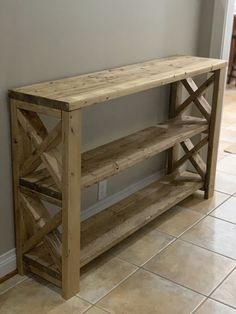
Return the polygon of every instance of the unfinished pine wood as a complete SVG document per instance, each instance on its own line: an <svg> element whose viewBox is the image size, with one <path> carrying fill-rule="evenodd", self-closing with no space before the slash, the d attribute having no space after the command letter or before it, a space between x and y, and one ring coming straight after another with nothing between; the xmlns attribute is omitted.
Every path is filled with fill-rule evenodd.
<svg viewBox="0 0 236 314"><path fill-rule="evenodd" d="M29 252L25 253L23 259L26 270L36 275L41 277L46 280L61 288L62 285L61 280L61 274L55 266L53 261L51 257L46 249L43 244L40 244Z"/></svg>
<svg viewBox="0 0 236 314"><path fill-rule="evenodd" d="M226 61L185 56L166 58L56 81L38 84L10 91L12 114L12 138L17 245L17 263L22 274L23 268L49 281L62 288L64 298L68 299L79 292L80 268L197 190L204 189L206 198L213 195L219 133L219 128ZM171 83L170 120L126 136L81 154L81 108L90 105L159 86ZM165 150L169 150L168 169L169 174L160 180L135 193L80 223L81 190L130 167ZM48 131L41 118L41 114L59 120L54 128ZM186 116L188 106L193 103L199 110L202 118ZM208 73L208 78L198 88L192 76ZM208 102L203 95L208 87L214 83L213 99ZM208 152L207 163L199 156L199 150L208 143ZM189 160L196 169L196 173L184 172L183 165ZM58 212L53 216L49 214L50 204L58 206ZM191 138L202 133L204 137L194 146ZM184 86L189 95L184 102L181 95ZM182 145L183 153L180 158L179 149Z"/></svg>
<svg viewBox="0 0 236 314"><path fill-rule="evenodd" d="M95 215L81 223L81 267L87 263L131 234L185 198L190 195L195 191L203 187L203 182L199 176L191 173L177 174L179 172L166 176L160 180L137 192L119 202L96 215Z"/></svg>
<svg viewBox="0 0 236 314"><path fill-rule="evenodd" d="M224 90L226 78L226 68L222 69L214 72L214 87L212 101L212 108L210 124L209 133L209 139L207 161L207 169L205 187L205 198L209 198L213 196L214 192L215 183L215 179L217 160L217 156L219 144L219 140L221 121L223 100Z"/></svg>
<svg viewBox="0 0 236 314"><path fill-rule="evenodd" d="M183 110L177 114L176 113L177 108L181 105L182 101L183 93L183 86L180 80L171 84L170 89L170 94L169 115L169 119L172 119L178 117L182 118L184 114L184 110ZM173 166L179 157L179 146L180 145L176 144L168 150L167 161L167 165L168 173L171 173L173 170Z"/></svg>
<svg viewBox="0 0 236 314"><path fill-rule="evenodd" d="M60 210L59 212L52 217L48 222L41 227L41 229L25 242L23 248L23 253L25 253L38 244L46 235L50 233L55 229L61 225L62 219L62 214Z"/></svg>
<svg viewBox="0 0 236 314"><path fill-rule="evenodd" d="M25 210L26 210L30 213L32 217L32 221L37 227L39 231L38 235L40 235L40 230L45 227L49 223L51 219L50 215L47 210L39 199L35 198L33 199L21 193L20 194L20 201L21 201L23 205ZM61 239L58 231L56 230L51 230L50 232L44 235L44 244L47 248L51 256L59 271L61 271Z"/></svg>
<svg viewBox="0 0 236 314"><path fill-rule="evenodd" d="M192 155L196 155L198 151L206 145L208 144L208 136L206 136L206 137L199 142L199 143L194 146L190 148L190 145L185 151L185 155L180 158L180 159L175 162L173 166L173 170L175 170L177 169L185 163L190 158L194 156Z"/></svg>
<svg viewBox="0 0 236 314"><path fill-rule="evenodd" d="M61 142L61 120L54 128L44 139L34 151L24 162L24 163L21 168L21 174L24 175L33 171L37 168L41 161L41 156L46 150L50 150Z"/></svg>
<svg viewBox="0 0 236 314"><path fill-rule="evenodd" d="M61 192L56 185L54 180L53 179L50 175L46 168L42 168L25 177L20 178L20 185L24 187L32 190L48 197L54 201L52 202L57 202L57 200L62 200L62 196Z"/></svg>
<svg viewBox="0 0 236 314"><path fill-rule="evenodd" d="M226 61L222 60L202 58L190 56L174 56L171 57L153 60L103 71L82 75L75 77L54 81L47 82L19 88L10 91L10 97L23 101L49 107L58 108L67 111L75 110L87 106L130 94L181 80L189 77L226 67Z"/></svg>
<svg viewBox="0 0 236 314"><path fill-rule="evenodd" d="M11 130L12 152L13 174L14 203L14 219L15 223L16 245L16 253L17 267L19 274L24 275L24 267L22 259L23 255L24 230L24 226L19 199L19 171L21 163L22 147L20 140L20 136L19 125L17 118L17 105L18 101L13 99L10 101L11 111Z"/></svg>
<svg viewBox="0 0 236 314"><path fill-rule="evenodd" d="M62 180L61 175L62 169L61 171L62 166L61 155L56 148L50 148L50 150L42 151L42 146L45 150L44 141L47 141L45 146L49 146L53 144L56 145L58 140L60 138L60 134L56 126L56 133L54 137L48 136L47 130L38 116L35 112L26 111L22 111L18 110L17 116L20 123L23 128L27 134L31 137L34 144L39 151L40 154L36 155L41 158L44 164L54 180L59 189L61 189L61 184ZM37 162L38 158L37 157L35 161L33 157L33 161L28 159L27 162ZM53 135L55 132L53 130ZM23 172L25 169L23 167ZM60 122L58 125L60 126ZM27 166L27 164L23 166Z"/></svg>
<svg viewBox="0 0 236 314"><path fill-rule="evenodd" d="M186 117L182 120L176 119L170 120L165 123L142 130L128 136L104 145L82 154L82 164L81 187L88 187L106 178L116 174L128 168L169 148L176 144L181 142L188 138L207 130L208 126L204 119ZM60 192L55 186L46 169L43 169L30 176L23 177L20 181L22 185L57 199L62 199Z"/></svg>
<svg viewBox="0 0 236 314"><path fill-rule="evenodd" d="M89 218L81 223L81 245L80 268L136 231L191 194L205 185L200 176L189 172L181 173L175 172L174 174L168 175L115 204L109 207L103 211ZM79 246L79 237L78 244Z"/></svg>
<svg viewBox="0 0 236 314"><path fill-rule="evenodd" d="M206 88L210 86L213 83L214 79L214 75L213 75L207 80L198 88L192 78L188 78L185 80L183 80L183 84L187 90L190 94L190 97L186 100L189 101L193 101L196 105L199 110L208 121L210 120L211 114L211 107L207 101L202 95Z"/></svg>
<svg viewBox="0 0 236 314"><path fill-rule="evenodd" d="M190 153L189 160L202 178L203 180L205 179L206 171L206 164L198 153L194 153L196 154L191 154ZM181 145L186 154L189 154L189 152L193 151L194 150L194 146L191 140L189 138L181 143Z"/></svg>
<svg viewBox="0 0 236 314"><path fill-rule="evenodd" d="M61 111L60 109L56 109L49 107L44 106L36 105L32 103L28 103L23 101L18 101L18 108L21 109L29 111L31 111L48 116L55 117L53 118L61 119Z"/></svg>
<svg viewBox="0 0 236 314"><path fill-rule="evenodd" d="M63 229L62 238L62 285L63 295L66 300L73 296L79 291L80 277L80 206L81 201L80 197L81 183L81 111L78 110L71 113L63 112L62 115L63 153L63 161L64 169L63 167L62 210L62 231Z"/></svg>
<svg viewBox="0 0 236 314"><path fill-rule="evenodd" d="M206 100L202 95L209 86L213 83L214 79L214 75L211 76L211 77L204 82L203 82L201 86L197 87L197 86L191 77L181 81L190 95L176 110L176 114L180 113L182 111L192 102L194 102L199 110L208 121L209 121L210 118L211 108L207 101Z"/></svg>

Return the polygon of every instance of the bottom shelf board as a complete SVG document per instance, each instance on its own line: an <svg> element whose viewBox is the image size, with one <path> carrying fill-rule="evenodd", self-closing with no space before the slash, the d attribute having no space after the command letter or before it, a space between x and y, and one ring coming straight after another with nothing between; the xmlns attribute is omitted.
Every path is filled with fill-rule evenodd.
<svg viewBox="0 0 236 314"><path fill-rule="evenodd" d="M185 172L181 174L177 173L168 175L126 198L91 217L81 223L81 267L83 266L139 229L199 189L203 187L203 182L199 176L190 172ZM38 259L32 251L24 255L24 259L27 264L32 263L33 258L33 266L37 267L37 264L44 264L43 270L46 271L46 261L43 262L42 255ZM49 274L55 276L55 271L50 264L49 270Z"/></svg>
<svg viewBox="0 0 236 314"><path fill-rule="evenodd" d="M30 272L38 276L43 278L48 281L59 287L61 287L61 282L62 278L61 274L56 267L51 257L48 252L45 248L43 244L41 243L36 247L34 248L29 252L25 254L24 255L23 259L25 267L25 270Z"/></svg>
<svg viewBox="0 0 236 314"><path fill-rule="evenodd" d="M203 187L203 182L199 175L188 172L185 172L180 175L179 173L168 175L126 198L84 221L81 225L81 266L83 266L99 255L115 245L166 211L190 195L197 190Z"/></svg>

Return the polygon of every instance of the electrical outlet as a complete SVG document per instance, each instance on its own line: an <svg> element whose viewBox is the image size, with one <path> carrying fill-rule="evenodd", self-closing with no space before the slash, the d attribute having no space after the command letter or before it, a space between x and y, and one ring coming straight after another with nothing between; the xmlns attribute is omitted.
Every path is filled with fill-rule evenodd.
<svg viewBox="0 0 236 314"><path fill-rule="evenodd" d="M105 198L107 194L107 180L102 180L104 181L100 181L98 184L98 200L101 200Z"/></svg>

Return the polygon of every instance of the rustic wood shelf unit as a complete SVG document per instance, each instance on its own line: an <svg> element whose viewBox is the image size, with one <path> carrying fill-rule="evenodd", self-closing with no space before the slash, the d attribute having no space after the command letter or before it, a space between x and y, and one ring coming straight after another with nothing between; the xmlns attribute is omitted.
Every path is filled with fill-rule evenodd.
<svg viewBox="0 0 236 314"><path fill-rule="evenodd" d="M34 273L62 288L64 298L68 299L79 292L80 268L199 189L204 189L206 199L213 196L225 75L226 62L222 60L185 56L175 56L78 76L14 89L9 92L11 111L12 149L14 186L17 265L19 273L24 274L26 270ZM93 149L81 154L81 128L83 108L113 99L168 84L171 86L169 120ZM80 220L81 188L86 188L158 154L168 150L168 172L166 176L82 222ZM192 102L198 109L202 117L187 116L186 111ZM47 116L57 123L50 131L43 122L42 115ZM207 162L203 160L198 152L207 144ZM198 86L194 81L193 77L204 74L204 82ZM206 101L205 93L209 86L213 87L211 101ZM188 161L194 166L195 172L185 171L183 165ZM189 95L183 102L181 94L184 87ZM58 210L52 215L49 204L55 205ZM190 139L197 135L200 139L197 144ZM183 150L183 154L179 155L179 148Z"/></svg>

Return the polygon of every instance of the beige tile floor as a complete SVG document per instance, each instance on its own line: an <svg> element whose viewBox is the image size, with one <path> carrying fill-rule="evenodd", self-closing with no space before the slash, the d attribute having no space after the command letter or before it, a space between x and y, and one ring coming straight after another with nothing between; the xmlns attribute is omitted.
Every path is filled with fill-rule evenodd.
<svg viewBox="0 0 236 314"><path fill-rule="evenodd" d="M0 285L0 313L4 314L71 313L104 314L108 313L121 314L179 314L191 313L204 314L236 314L236 156L224 152L223 148L236 141L236 89L226 90L217 174L215 197L209 200L204 200L202 192L198 192L181 203L101 257L84 268L81 275L81 290L79 294L68 301L62 299L57 288L43 281L17 275Z"/></svg>

